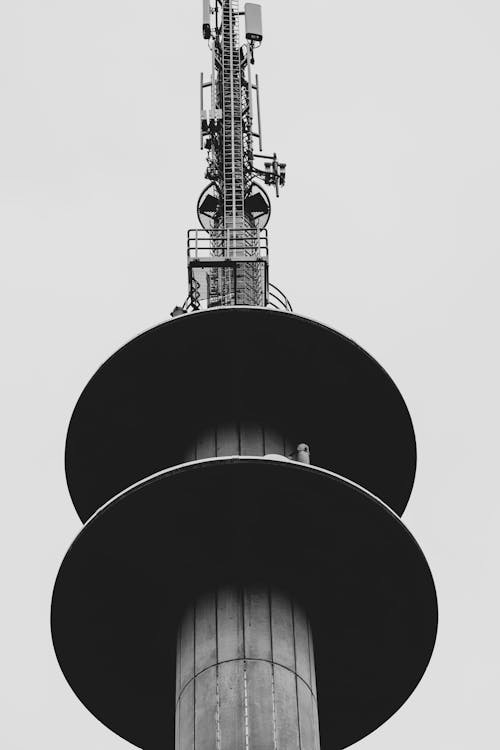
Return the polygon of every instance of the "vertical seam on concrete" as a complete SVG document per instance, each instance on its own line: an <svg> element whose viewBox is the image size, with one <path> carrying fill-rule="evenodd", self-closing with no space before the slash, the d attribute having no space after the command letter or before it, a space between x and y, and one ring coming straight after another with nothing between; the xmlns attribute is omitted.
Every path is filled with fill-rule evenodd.
<svg viewBox="0 0 500 750"><path fill-rule="evenodd" d="M193 605L193 750L196 750L196 598Z"/></svg>
<svg viewBox="0 0 500 750"><path fill-rule="evenodd" d="M315 698L311 691L311 704L312 716L313 728L314 742L315 750L320 750L319 743L319 734L317 730L318 728L317 715L316 711L317 711Z"/></svg>
<svg viewBox="0 0 500 750"><path fill-rule="evenodd" d="M183 640L182 638L184 626L184 615L181 620L179 631L179 699L183 689L182 682L182 652Z"/></svg>
<svg viewBox="0 0 500 750"><path fill-rule="evenodd" d="M176 666L176 705L181 693L181 689L180 682L181 678L180 673L180 657L181 659L180 643L181 633L180 635L181 627L181 622L178 627L177 636L177 643Z"/></svg>
<svg viewBox="0 0 500 750"><path fill-rule="evenodd" d="M245 750L249 750L249 722L248 699L248 694L247 671L247 664L245 659L243 662L243 671L244 693L244 722L245 744Z"/></svg>
<svg viewBox="0 0 500 750"><path fill-rule="evenodd" d="M305 612L305 618L307 631L308 651L308 664L309 676L308 681L309 687L312 693L312 676L313 672L312 671L311 650L310 646L311 642L310 633L310 626L309 619Z"/></svg>
<svg viewBox="0 0 500 750"><path fill-rule="evenodd" d="M176 701L175 734L175 750L180 749L180 707L179 700L181 691L180 690L180 627L179 625L177 633L177 648L176 671L176 690L178 693L176 696Z"/></svg>
<svg viewBox="0 0 500 750"><path fill-rule="evenodd" d="M273 631L272 624L272 593L270 587L268 589L268 600L269 618L270 636L271 658L271 682L272 704L273 739L274 750L278 750L277 735L276 703L275 684L274 653Z"/></svg>
<svg viewBox="0 0 500 750"><path fill-rule="evenodd" d="M246 624L245 611L245 587L243 586L241 590L241 614L243 655L243 673L244 695L244 734L245 750L249 750L249 733L248 702L247 672L246 649L245 622ZM239 436L242 434L239 431Z"/></svg>
<svg viewBox="0 0 500 750"><path fill-rule="evenodd" d="M218 636L218 592L216 588L215 595L215 601L214 605L215 611L215 635L216 657L216 714L215 718L216 726L216 742L217 750L221 750L220 714L220 696L219 673L219 659Z"/></svg>
<svg viewBox="0 0 500 750"><path fill-rule="evenodd" d="M295 606L293 600L291 600L292 616L293 643L294 647L294 662L295 684L296 697L297 717L297 722L299 745L299 750L302 750L302 743L300 723L299 701L298 690L297 667L296 639L295 628Z"/></svg>
<svg viewBox="0 0 500 750"><path fill-rule="evenodd" d="M246 660L246 649L245 626L245 589L246 588L242 587L241 592L241 601L242 623L242 635L243 655L243 659Z"/></svg>

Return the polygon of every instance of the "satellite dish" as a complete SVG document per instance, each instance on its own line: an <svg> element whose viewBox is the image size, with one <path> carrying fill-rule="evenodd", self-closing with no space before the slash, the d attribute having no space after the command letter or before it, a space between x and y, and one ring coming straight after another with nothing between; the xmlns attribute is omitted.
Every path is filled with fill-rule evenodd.
<svg viewBox="0 0 500 750"><path fill-rule="evenodd" d="M201 193L197 205L197 212L199 221L203 229L210 230L219 226L219 222L222 217L222 202L218 186L215 182L211 182ZM258 183L253 182L250 187L250 191L245 200L245 212L249 220L249 225L259 229L264 229L267 225L271 212L271 206L269 198L264 189Z"/></svg>
<svg viewBox="0 0 500 750"><path fill-rule="evenodd" d="M264 189L258 183L252 182L250 193L245 199L245 213L251 217L252 221L252 225L259 229L265 228L269 220L271 212L271 206L269 198Z"/></svg>
<svg viewBox="0 0 500 750"><path fill-rule="evenodd" d="M197 206L197 212L199 221L204 230L208 230L213 229L216 225L218 220L221 216L222 212L222 203L216 182L211 182L202 192L199 198Z"/></svg>

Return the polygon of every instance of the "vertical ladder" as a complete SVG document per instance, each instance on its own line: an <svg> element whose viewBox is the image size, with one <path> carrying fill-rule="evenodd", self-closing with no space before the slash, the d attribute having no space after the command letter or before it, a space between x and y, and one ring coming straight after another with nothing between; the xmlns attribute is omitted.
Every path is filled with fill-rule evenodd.
<svg viewBox="0 0 500 750"><path fill-rule="evenodd" d="M224 228L243 228L245 224L244 211L243 135L241 69L239 41L239 0L224 0L222 23L222 87L223 109L223 163L224 185Z"/></svg>

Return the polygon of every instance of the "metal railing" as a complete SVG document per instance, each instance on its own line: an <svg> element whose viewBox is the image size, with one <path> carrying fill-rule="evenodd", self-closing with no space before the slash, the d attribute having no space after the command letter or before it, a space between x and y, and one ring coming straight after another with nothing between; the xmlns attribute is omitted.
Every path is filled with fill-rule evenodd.
<svg viewBox="0 0 500 750"><path fill-rule="evenodd" d="M268 307L272 307L276 309L283 309L290 312L294 312L291 304L286 296L278 287L273 284L269 283L268 296Z"/></svg>
<svg viewBox="0 0 500 750"><path fill-rule="evenodd" d="M187 237L187 250L188 264L195 261L254 260L268 260L268 238L266 229L246 228L227 228L206 230L197 228L188 230Z"/></svg>

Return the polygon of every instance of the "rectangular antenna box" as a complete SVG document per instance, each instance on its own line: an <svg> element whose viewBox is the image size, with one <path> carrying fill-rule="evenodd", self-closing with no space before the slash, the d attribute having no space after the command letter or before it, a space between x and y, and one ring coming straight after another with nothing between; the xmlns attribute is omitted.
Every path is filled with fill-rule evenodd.
<svg viewBox="0 0 500 750"><path fill-rule="evenodd" d="M246 39L254 41L262 41L263 37L262 30L262 10L260 4L250 3L245 3L245 13L246 35Z"/></svg>
<svg viewBox="0 0 500 750"><path fill-rule="evenodd" d="M210 18L210 0L203 0L203 20L202 25L203 37L206 39L210 39L211 35Z"/></svg>

